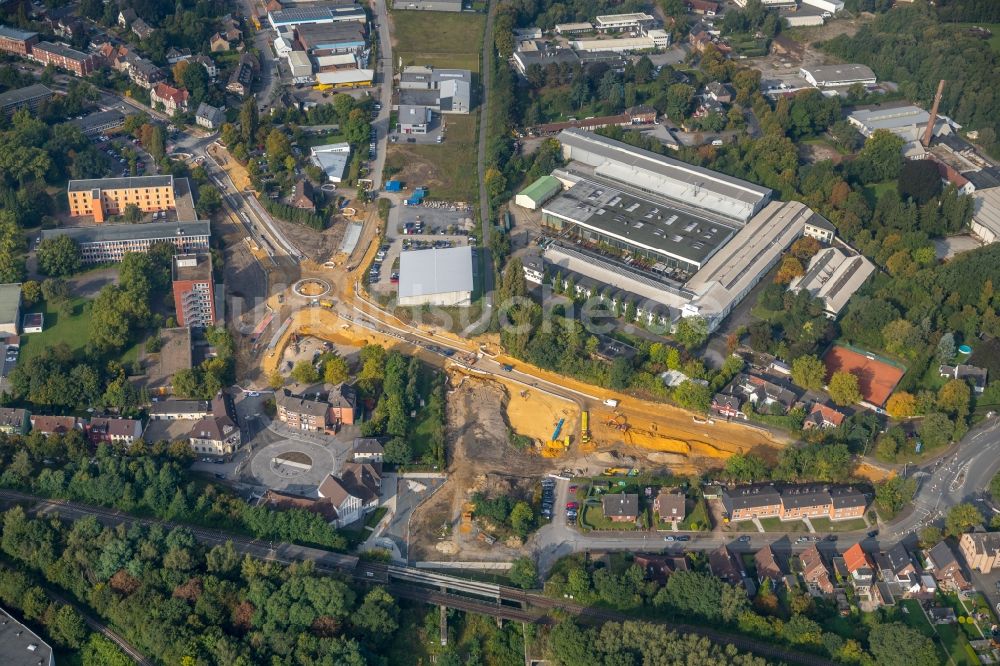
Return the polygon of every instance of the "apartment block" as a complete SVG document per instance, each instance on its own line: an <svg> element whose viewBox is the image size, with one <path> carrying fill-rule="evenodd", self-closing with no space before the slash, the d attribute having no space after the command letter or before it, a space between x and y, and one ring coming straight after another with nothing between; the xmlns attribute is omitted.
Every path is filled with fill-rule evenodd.
<svg viewBox="0 0 1000 666"><path fill-rule="evenodd" d="M974 532L963 534L959 540L959 550L969 570L978 571L984 574L988 574L995 568L1000 567L1000 533Z"/></svg>
<svg viewBox="0 0 1000 666"><path fill-rule="evenodd" d="M71 180L68 184L68 197L71 216L93 216L96 223L103 223L111 216L123 214L127 205L134 204L143 212L155 212L171 210L176 208L173 175L154 176L77 180Z"/></svg>
<svg viewBox="0 0 1000 666"><path fill-rule="evenodd" d="M211 257L209 253L174 255L172 266L172 288L178 325L199 328L212 326L216 323L215 306L215 293Z"/></svg>
<svg viewBox="0 0 1000 666"><path fill-rule="evenodd" d="M32 46L30 54L32 59L44 65L52 65L68 71L79 77L90 75L96 68L95 56L78 51L60 43L46 42L40 42Z"/></svg>
<svg viewBox="0 0 1000 666"><path fill-rule="evenodd" d="M0 26L0 51L17 56L24 57L30 54L32 46L39 42L39 35L35 32L25 31L5 26Z"/></svg>
<svg viewBox="0 0 1000 666"><path fill-rule="evenodd" d="M357 410L357 395L353 387L345 384L335 386L325 386L323 391L304 395L295 395L286 389L276 395L277 416L279 421L294 429L319 432L331 431L342 425L350 425L354 423Z"/></svg>
<svg viewBox="0 0 1000 666"><path fill-rule="evenodd" d="M34 113L42 103L52 98L54 94L52 90L41 84L34 84L26 87L8 91L0 94L0 113L7 115L12 115L21 109L25 108Z"/></svg>
<svg viewBox="0 0 1000 666"><path fill-rule="evenodd" d="M69 227L42 231L41 239L64 235L69 236L79 245L82 260L84 264L119 262L127 252L147 252L154 243L164 242L173 244L178 253L209 252L210 224L207 220L186 223L108 224L95 227Z"/></svg>
<svg viewBox="0 0 1000 666"><path fill-rule="evenodd" d="M782 520L795 520L804 518L823 517L833 520L840 520L862 517L867 505L867 499L864 493L850 486L833 487L826 485L751 485L722 489L722 502L732 521L736 521L757 518L777 517Z"/></svg>

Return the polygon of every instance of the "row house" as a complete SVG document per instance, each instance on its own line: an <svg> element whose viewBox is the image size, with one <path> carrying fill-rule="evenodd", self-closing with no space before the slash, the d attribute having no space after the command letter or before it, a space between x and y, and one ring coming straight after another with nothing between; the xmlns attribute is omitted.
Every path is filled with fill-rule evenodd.
<svg viewBox="0 0 1000 666"><path fill-rule="evenodd" d="M70 416L31 415L31 427L32 431L44 435L64 435L75 430L83 430L84 422L74 417Z"/></svg>
<svg viewBox="0 0 1000 666"><path fill-rule="evenodd" d="M108 443L113 445L129 447L142 437L143 425L142 420L120 418L102 417L92 417L84 428L89 439L92 444Z"/></svg>
<svg viewBox="0 0 1000 666"><path fill-rule="evenodd" d="M249 54L243 54L232 72L226 87L227 91L241 97L247 97L251 92L253 79L257 68L257 63L254 57Z"/></svg>
<svg viewBox="0 0 1000 666"><path fill-rule="evenodd" d="M26 31L6 26L0 26L0 52L20 57L29 57L33 46L41 40L37 32Z"/></svg>
<svg viewBox="0 0 1000 666"><path fill-rule="evenodd" d="M26 409L0 407L0 433L12 435L22 435L27 434L31 423L31 418L29 413Z"/></svg>
<svg viewBox="0 0 1000 666"><path fill-rule="evenodd" d="M791 520L815 517L824 517L834 520L839 520L862 517L867 506L867 499L864 493L850 486L833 486L818 484L788 485L757 484L722 489L722 502L731 519L735 521L771 517L777 517L783 520Z"/></svg>
<svg viewBox="0 0 1000 666"><path fill-rule="evenodd" d="M900 542L885 552L878 553L874 557L875 564L881 579L888 587L893 596L907 596L919 593L921 589L920 571L904 545Z"/></svg>
<svg viewBox="0 0 1000 666"><path fill-rule="evenodd" d="M713 397L711 405L712 411L718 415L727 418L737 418L746 419L747 417L745 413L741 411L742 401L738 396L731 394L716 393Z"/></svg>

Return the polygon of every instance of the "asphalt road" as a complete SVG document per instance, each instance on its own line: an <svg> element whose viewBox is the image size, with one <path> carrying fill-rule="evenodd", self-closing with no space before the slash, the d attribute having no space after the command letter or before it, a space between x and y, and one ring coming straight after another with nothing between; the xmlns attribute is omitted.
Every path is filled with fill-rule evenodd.
<svg viewBox="0 0 1000 666"><path fill-rule="evenodd" d="M378 26L379 47L378 62L378 71L376 75L378 99L381 107L377 117L371 124L377 135L377 148L376 157L372 164L369 176L372 180L372 188L374 192L380 192L388 144L388 137L391 129L389 125L391 109L392 90L394 75L389 19L386 7L386 0L374 0L373 5L374 18Z"/></svg>

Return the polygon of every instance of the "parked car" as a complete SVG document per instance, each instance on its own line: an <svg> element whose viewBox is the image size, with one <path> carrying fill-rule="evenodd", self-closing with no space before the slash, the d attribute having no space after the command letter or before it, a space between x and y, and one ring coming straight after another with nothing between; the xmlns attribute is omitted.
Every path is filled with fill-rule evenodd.
<svg viewBox="0 0 1000 666"><path fill-rule="evenodd" d="M667 542L673 542L675 541L675 537L673 536L669 536L669 535L664 537L664 541Z"/></svg>
<svg viewBox="0 0 1000 666"><path fill-rule="evenodd" d="M738 542L742 543L746 543L750 541L751 537L747 535L743 535L738 538Z"/></svg>
<svg viewBox="0 0 1000 666"><path fill-rule="evenodd" d="M690 541L691 537L688 535L682 535L677 537L677 541L684 542Z"/></svg>

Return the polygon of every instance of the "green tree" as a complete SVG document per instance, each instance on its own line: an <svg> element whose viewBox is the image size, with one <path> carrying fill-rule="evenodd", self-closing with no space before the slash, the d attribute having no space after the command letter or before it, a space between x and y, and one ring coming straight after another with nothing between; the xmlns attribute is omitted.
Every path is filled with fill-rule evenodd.
<svg viewBox="0 0 1000 666"><path fill-rule="evenodd" d="M142 218L142 212L138 206L130 203L126 205L123 214L124 222L133 224L140 222Z"/></svg>
<svg viewBox="0 0 1000 666"><path fill-rule="evenodd" d="M814 355L804 355L793 360L791 368L792 379L795 384L808 390L818 390L822 389L826 375L826 368L822 361Z"/></svg>
<svg viewBox="0 0 1000 666"><path fill-rule="evenodd" d="M317 383L320 379L319 373L311 362L307 360L300 360L294 366L291 372L291 376L298 384L308 385Z"/></svg>
<svg viewBox="0 0 1000 666"><path fill-rule="evenodd" d="M921 548L928 549L932 548L944 539L944 535L941 529L934 525L927 525L920 530L919 535L919 544Z"/></svg>
<svg viewBox="0 0 1000 666"><path fill-rule="evenodd" d="M893 476L875 485L875 500L879 507L886 512L886 518L894 515L911 501L916 490L916 479L904 479L898 476Z"/></svg>
<svg viewBox="0 0 1000 666"><path fill-rule="evenodd" d="M695 349L701 346L707 340L708 334L707 324L703 317L683 317L677 324L673 335L677 341L689 350Z"/></svg>
<svg viewBox="0 0 1000 666"><path fill-rule="evenodd" d="M326 361L324 365L323 372L324 382L336 385L346 382L349 378L349 369L346 361L341 356L334 356Z"/></svg>
<svg viewBox="0 0 1000 666"><path fill-rule="evenodd" d="M829 382L828 391L832 400L838 405L843 406L849 406L855 404L861 400L861 395L857 377L852 373L845 371L838 371L833 373Z"/></svg>
<svg viewBox="0 0 1000 666"><path fill-rule="evenodd" d="M704 413L708 412L711 402L711 392L708 386L703 385L690 380L685 380L674 389L672 396L678 405L687 409Z"/></svg>
<svg viewBox="0 0 1000 666"><path fill-rule="evenodd" d="M946 445L951 441L954 431L954 423L944 414L938 412L934 412L924 417L918 426L918 433L925 449L932 450Z"/></svg>
<svg viewBox="0 0 1000 666"><path fill-rule="evenodd" d="M882 666L934 666L940 663L937 651L931 640L916 630L896 621L891 623L875 624L869 635L869 644L876 663Z"/></svg>
<svg viewBox="0 0 1000 666"><path fill-rule="evenodd" d="M79 648L82 644L88 633L85 623L81 615L73 608L67 605L61 605L54 614L49 624L49 629L54 639L58 644L71 648Z"/></svg>
<svg viewBox="0 0 1000 666"><path fill-rule="evenodd" d="M62 277L72 275L80 269L81 261L79 246L73 239L67 236L56 236L44 239L39 243L36 252L39 269L43 274L55 277Z"/></svg>
<svg viewBox="0 0 1000 666"><path fill-rule="evenodd" d="M523 589L532 589L538 586L538 577L536 565L532 559L528 557L520 557L515 559L507 575L512 584Z"/></svg>
<svg viewBox="0 0 1000 666"><path fill-rule="evenodd" d="M21 281L24 275L24 239L23 234L18 226L13 212L6 210L0 212L0 280L4 283L13 283Z"/></svg>
<svg viewBox="0 0 1000 666"><path fill-rule="evenodd" d="M977 526L983 524L983 517L979 510L972 503L961 503L952 507L948 512L945 519L945 530L948 535L957 537Z"/></svg>
<svg viewBox="0 0 1000 666"><path fill-rule="evenodd" d="M962 380L956 379L951 379L939 389L937 399L937 406L943 411L959 418L963 418L969 413L969 409L971 398L971 390L968 383Z"/></svg>
<svg viewBox="0 0 1000 666"><path fill-rule="evenodd" d="M724 473L727 478L743 483L766 480L769 476L767 465L764 460L755 454L745 453L738 453L731 456L725 463Z"/></svg>
<svg viewBox="0 0 1000 666"><path fill-rule="evenodd" d="M385 444L383 457L386 462L391 464L402 465L408 464L412 459L412 452L409 444L405 438L401 437L394 437Z"/></svg>
<svg viewBox="0 0 1000 666"><path fill-rule="evenodd" d="M366 595L362 604L352 616L352 623L361 630L376 643L381 643L394 634L399 626L398 618L399 610L394 598L383 587L376 587Z"/></svg>
<svg viewBox="0 0 1000 666"><path fill-rule="evenodd" d="M530 506L526 502L520 501L513 506L509 518L509 522L516 533L523 537L529 532L534 523L534 513Z"/></svg>

